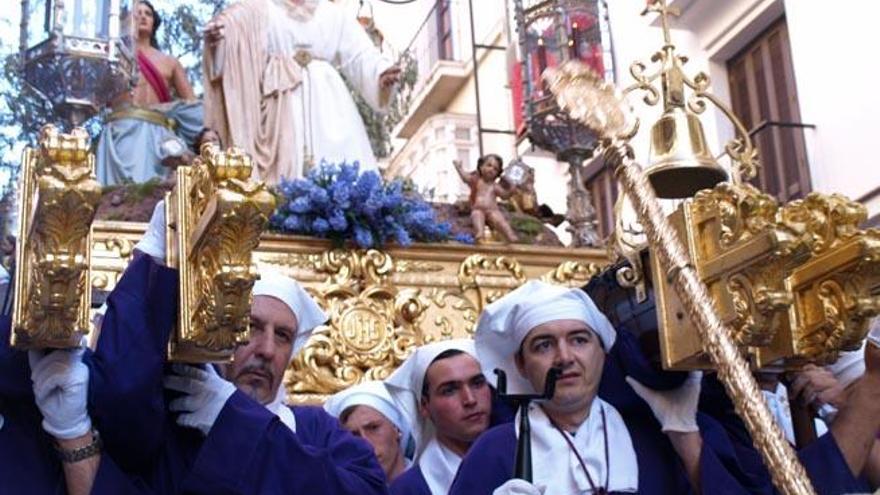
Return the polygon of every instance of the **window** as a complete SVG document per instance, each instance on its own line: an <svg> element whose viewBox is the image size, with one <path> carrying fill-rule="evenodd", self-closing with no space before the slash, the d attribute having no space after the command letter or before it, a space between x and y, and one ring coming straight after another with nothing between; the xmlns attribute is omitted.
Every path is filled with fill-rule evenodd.
<svg viewBox="0 0 880 495"><path fill-rule="evenodd" d="M761 166L754 182L756 186L784 202L805 196L811 190L804 134L804 129L813 126L801 123L786 23L784 18L776 22L727 63L732 108L748 130L759 151Z"/></svg>
<svg viewBox="0 0 880 495"><path fill-rule="evenodd" d="M591 194L597 218L597 231L601 240L606 238L614 231L614 206L618 196L618 186L612 169L605 166L604 160L598 159L589 164L584 171L585 183L586 188Z"/></svg>
<svg viewBox="0 0 880 495"><path fill-rule="evenodd" d="M438 56L440 60L453 60L452 24L451 5L451 0L437 0L436 4L437 14L437 23L438 49L439 51Z"/></svg>

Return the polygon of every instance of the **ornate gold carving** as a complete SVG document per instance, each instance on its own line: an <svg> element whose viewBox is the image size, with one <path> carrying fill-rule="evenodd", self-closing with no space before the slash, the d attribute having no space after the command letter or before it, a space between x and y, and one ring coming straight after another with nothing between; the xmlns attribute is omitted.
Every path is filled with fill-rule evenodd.
<svg viewBox="0 0 880 495"><path fill-rule="evenodd" d="M572 261L566 261L558 265L555 269L541 277L541 280L545 282L576 287L584 286L593 277L601 273L602 267L596 264Z"/></svg>
<svg viewBox="0 0 880 495"><path fill-rule="evenodd" d="M827 237L829 223L820 222L816 224L821 233L805 234L806 238L814 241L811 247L822 250L807 262L794 269L786 280L786 286L795 299L789 311L792 344L789 353L794 363L808 361L823 363L835 360L840 350L852 350L858 347L867 334L870 320L880 312L880 232L874 230L854 232L844 226L841 230L830 228L845 236L845 240Z"/></svg>
<svg viewBox="0 0 880 495"><path fill-rule="evenodd" d="M804 199L791 202L782 209L780 219L781 224L805 243L814 254L820 254L829 250L843 242L860 234L859 226L867 219L867 209L862 205L839 194L826 195L814 192L807 195Z"/></svg>
<svg viewBox="0 0 880 495"><path fill-rule="evenodd" d="M745 241L767 231L767 229L775 226L778 207L777 202L769 195L758 190L749 184L741 184L721 183L714 188L698 192L694 198L694 205L697 211L705 215L715 215L719 216L720 239L720 247L729 248L738 242Z"/></svg>
<svg viewBox="0 0 880 495"><path fill-rule="evenodd" d="M770 285L766 283L768 277L762 277L764 272L758 275L756 282L752 280L753 273L736 273L727 278L726 288L729 292L735 315L730 324L732 328L734 342L741 346L762 346L769 345L772 341L784 313L792 303L792 296L784 290L772 290Z"/></svg>
<svg viewBox="0 0 880 495"><path fill-rule="evenodd" d="M166 215L172 240L169 244L169 266L178 267L180 272L181 306L177 330L169 346L170 359L189 361L221 361L229 358L235 345L246 340L253 284L258 275L251 254L258 244L262 232L275 205L275 200L264 184L250 181L252 165L250 157L234 147L223 153L215 146L204 146L200 157L190 166L179 168L176 188L166 197Z"/></svg>
<svg viewBox="0 0 880 495"><path fill-rule="evenodd" d="M476 254L469 257L462 262L458 272L458 280L462 292L467 293L471 291L476 294L476 298L478 310L501 297L507 291L491 290L486 290L477 278L482 277L488 277L492 276L506 278L512 277L515 284L512 288L522 284L526 281L523 271L519 263L515 259L504 256L496 257L487 257L483 255Z"/></svg>
<svg viewBox="0 0 880 495"><path fill-rule="evenodd" d="M362 380L385 377L405 359L414 347L431 341L472 336L480 310L487 302L529 279L547 277L562 283L578 285L607 262L605 251L597 249L576 249L539 246L469 246L457 244L415 245L409 248L374 251L333 249L328 241L305 237L265 233L253 255L258 266L271 266L299 280L332 318L327 325L318 328L289 369L285 382L293 402L321 402L328 395ZM118 251L106 249L106 240L115 238L138 239L146 225L97 221L95 245L99 246L101 274L107 274L105 289L111 289L125 265Z"/></svg>
<svg viewBox="0 0 880 495"><path fill-rule="evenodd" d="M88 314L91 298L89 269L91 248L90 229L101 193L99 185L94 176L94 159L89 150L88 134L79 127L64 135L54 126L48 125L42 128L38 150L26 149L23 160L19 208L20 224L16 268L12 345L19 348L76 347L89 328Z"/></svg>

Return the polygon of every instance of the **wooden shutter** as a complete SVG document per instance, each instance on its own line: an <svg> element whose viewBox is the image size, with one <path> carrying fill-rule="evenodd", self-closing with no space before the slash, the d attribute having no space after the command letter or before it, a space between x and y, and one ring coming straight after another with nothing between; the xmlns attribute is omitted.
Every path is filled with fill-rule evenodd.
<svg viewBox="0 0 880 495"><path fill-rule="evenodd" d="M618 194L617 182L610 167L606 167L603 160L596 160L585 169L585 184L587 189L591 194L597 217L597 228L600 238L606 238L614 231L614 207Z"/></svg>
<svg viewBox="0 0 880 495"><path fill-rule="evenodd" d="M728 76L733 111L743 122L759 150L761 165L755 185L774 196L783 201L804 197L811 190L804 135L804 129L809 126L801 123L786 23L783 17L760 35L738 54L727 62Z"/></svg>

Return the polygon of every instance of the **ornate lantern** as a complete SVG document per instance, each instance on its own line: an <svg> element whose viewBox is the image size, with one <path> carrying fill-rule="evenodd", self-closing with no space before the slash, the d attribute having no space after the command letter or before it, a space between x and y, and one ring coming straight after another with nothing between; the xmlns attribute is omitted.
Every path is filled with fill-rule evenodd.
<svg viewBox="0 0 880 495"><path fill-rule="evenodd" d="M20 47L22 69L25 82L51 103L57 113L73 125L77 125L97 112L119 94L129 89L135 71L131 16L133 0L22 0L22 13Z"/></svg>
<svg viewBox="0 0 880 495"><path fill-rule="evenodd" d="M559 160L569 163L571 176L567 217L575 246L594 246L600 244L596 227L596 214L589 191L585 187L582 173L585 160L592 158L597 144L597 137L595 133L560 110L542 77L546 69L555 67L569 60L580 60L601 74L611 74L610 44L604 6L600 0L514 0L514 12L518 35L523 95L525 134L535 146L555 153Z"/></svg>

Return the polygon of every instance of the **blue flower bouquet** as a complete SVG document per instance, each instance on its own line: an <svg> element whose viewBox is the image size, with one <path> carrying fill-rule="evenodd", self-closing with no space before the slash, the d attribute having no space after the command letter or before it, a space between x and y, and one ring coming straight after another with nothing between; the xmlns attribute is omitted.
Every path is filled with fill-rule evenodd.
<svg viewBox="0 0 880 495"><path fill-rule="evenodd" d="M438 222L433 207L415 191L407 188L401 178L386 183L376 171L360 172L358 163L329 164L323 161L320 166L312 169L304 179L283 180L278 189L279 205L270 222L272 230L331 239L338 247L352 241L360 248L381 247L392 242L408 247L413 241L436 242L448 240L451 235L451 226L445 222Z"/></svg>

